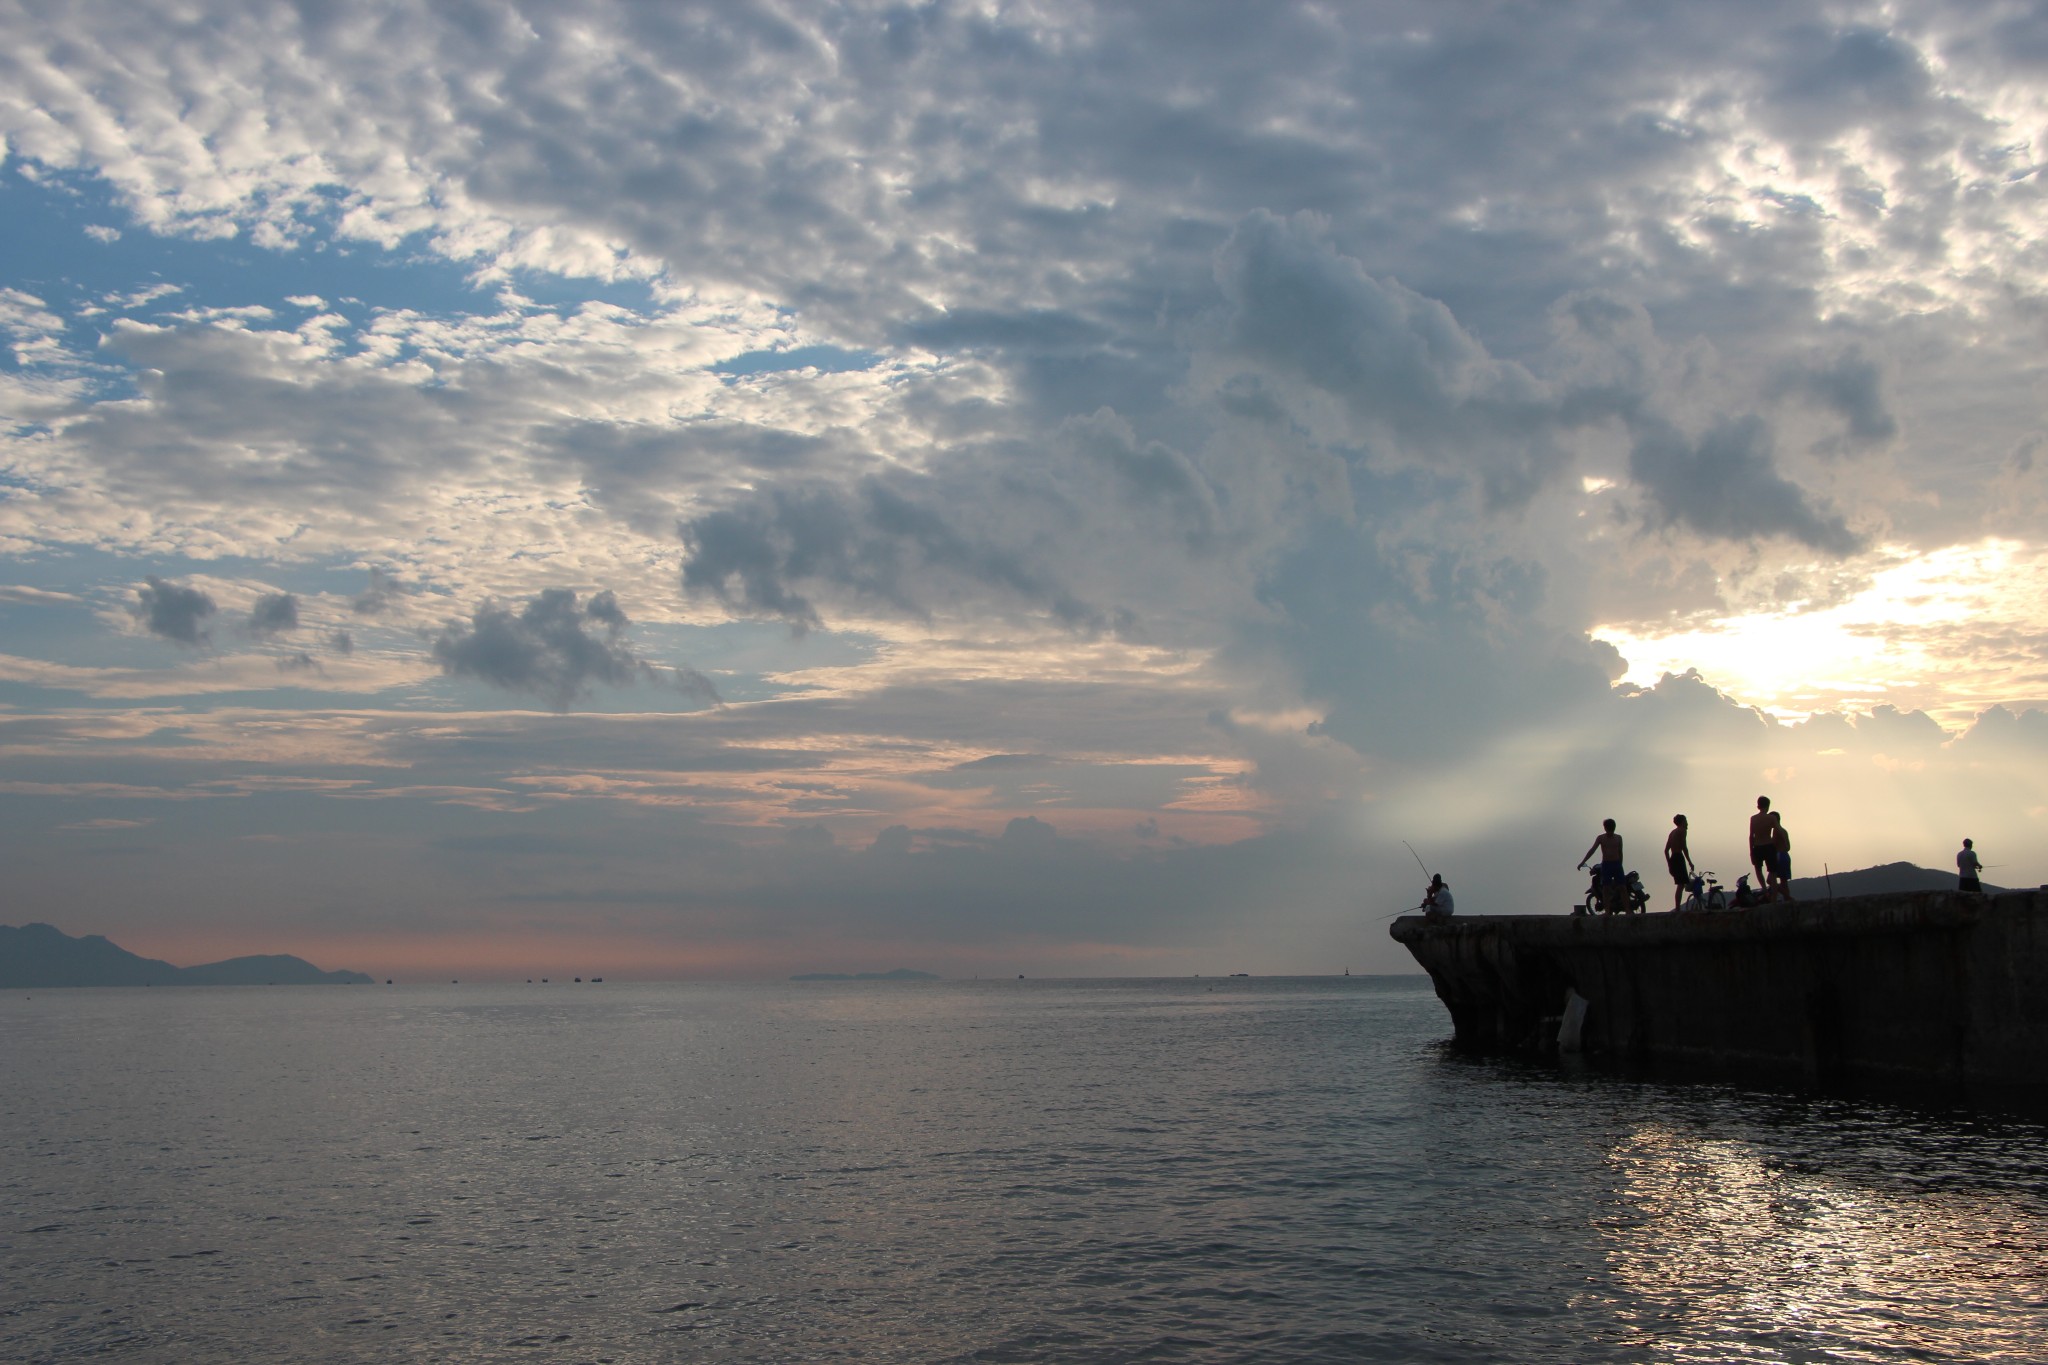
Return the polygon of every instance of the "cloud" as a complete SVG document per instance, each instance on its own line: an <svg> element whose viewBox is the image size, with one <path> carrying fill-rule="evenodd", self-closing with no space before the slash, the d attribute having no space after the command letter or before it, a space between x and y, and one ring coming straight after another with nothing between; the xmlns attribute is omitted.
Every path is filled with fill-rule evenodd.
<svg viewBox="0 0 2048 1365"><path fill-rule="evenodd" d="M372 567L369 572L370 576L369 586L352 600L350 609L359 615L379 615L391 609L395 602L404 595L405 589L397 580L380 568Z"/></svg>
<svg viewBox="0 0 2048 1365"><path fill-rule="evenodd" d="M1834 556L1847 555L1862 549L1866 543L1836 514L1816 509L1802 491L1781 476L1775 466L1769 426L1759 417L1749 415L1716 421L1696 438L1688 438L1672 424L1645 416L1634 421L1629 466L1634 479L1649 493L1656 518L1663 525L1682 525L1707 535L1738 539L1756 535L1779 535Z"/></svg>
<svg viewBox="0 0 2048 1365"><path fill-rule="evenodd" d="M506 690L536 695L560 711L598 685L624 687L637 681L667 678L685 694L714 704L718 698L710 682L692 669L662 670L638 657L622 638L631 623L610 591L597 592L579 607L574 590L552 587L531 598L518 613L491 602L477 608L468 623L447 625L432 642L433 657L447 676L470 676Z"/></svg>
<svg viewBox="0 0 2048 1365"><path fill-rule="evenodd" d="M1851 450L1884 444L1896 438L1901 428L1888 403L1886 377L1880 364L1860 351L1851 349L1825 363L1808 366L1789 373L1776 386L1779 392L1802 395L1841 416L1846 426L1846 443Z"/></svg>
<svg viewBox="0 0 2048 1365"><path fill-rule="evenodd" d="M824 485L777 487L686 522L680 530L688 548L681 578L685 591L711 596L743 612L780 618L801 632L824 624L810 593L812 584L826 585L843 598L918 618L965 586L997 593L1046 610L1071 628L1093 630L1111 625L1111 618L1065 589L1054 570L1024 549L1003 544L1006 519L999 509L984 508L977 527L956 525L956 504L929 500L930 480L875 476L846 490Z"/></svg>
<svg viewBox="0 0 2048 1365"><path fill-rule="evenodd" d="M206 644L209 637L199 624L218 610L213 598L204 591L165 581L151 574L137 591L137 600L132 612L150 633L178 643L196 647Z"/></svg>
<svg viewBox="0 0 2048 1365"><path fill-rule="evenodd" d="M1517 363L1496 359L1456 321L1448 307L1394 281L1376 279L1328 243L1324 220L1303 214L1287 220L1260 210L1242 220L1218 257L1217 282L1228 308L1222 344L1230 359L1257 367L1271 380L1332 399L1350 420L1351 435L1382 441L1391 456L1411 461L1436 461L1476 468L1495 503L1520 504L1563 468L1564 456L1555 439L1563 430L1620 410L1614 395L1559 394ZM1299 414L1314 422L1312 407Z"/></svg>
<svg viewBox="0 0 2048 1365"><path fill-rule="evenodd" d="M21 585L0 585L0 602L39 606L61 606L76 605L82 600L75 594Z"/></svg>
<svg viewBox="0 0 2048 1365"><path fill-rule="evenodd" d="M298 599L291 593L268 593L258 597L252 607L246 625L248 632L260 636L268 636L294 630L299 626Z"/></svg>

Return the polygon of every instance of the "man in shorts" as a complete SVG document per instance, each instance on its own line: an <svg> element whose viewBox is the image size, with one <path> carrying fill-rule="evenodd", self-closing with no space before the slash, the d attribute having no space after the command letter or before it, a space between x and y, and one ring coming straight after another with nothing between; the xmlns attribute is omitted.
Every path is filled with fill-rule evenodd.
<svg viewBox="0 0 2048 1365"><path fill-rule="evenodd" d="M1772 848L1770 798L1760 795L1756 801L1756 813L1751 816L1749 821L1748 844L1755 883L1760 891L1769 885Z"/></svg>
<svg viewBox="0 0 2048 1365"><path fill-rule="evenodd" d="M1609 818L1603 821L1603 830L1579 862L1578 869L1584 870L1596 851L1602 857L1594 874L1600 889L1602 902L1612 908L1609 899L1614 893L1612 889L1624 880L1623 857L1623 840L1617 831L1616 820Z"/></svg>
<svg viewBox="0 0 2048 1365"><path fill-rule="evenodd" d="M1773 899L1790 902L1794 899L1789 888L1791 869L1789 853L1789 838L1778 812L1771 812L1769 817L1771 842L1770 850Z"/></svg>
<svg viewBox="0 0 2048 1365"><path fill-rule="evenodd" d="M1693 878L1694 868L1687 845L1688 822L1686 815L1678 814L1673 817L1674 827L1668 835L1664 850L1668 869L1674 881L1674 911L1681 908L1686 891Z"/></svg>

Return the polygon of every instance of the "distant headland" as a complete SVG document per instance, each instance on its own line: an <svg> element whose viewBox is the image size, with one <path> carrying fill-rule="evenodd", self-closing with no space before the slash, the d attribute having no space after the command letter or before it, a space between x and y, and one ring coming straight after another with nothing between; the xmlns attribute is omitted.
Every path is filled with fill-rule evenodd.
<svg viewBox="0 0 2048 1365"><path fill-rule="evenodd" d="M904 968L883 972L845 973L810 973L794 975L789 979L796 981L871 981L876 980L899 981L929 981L942 979L936 974Z"/></svg>
<svg viewBox="0 0 2048 1365"><path fill-rule="evenodd" d="M16 928L0 924L0 988L118 986L371 984L370 976L354 971L324 971L293 955L254 955L184 968L134 954L96 934L74 938L46 924L34 923Z"/></svg>

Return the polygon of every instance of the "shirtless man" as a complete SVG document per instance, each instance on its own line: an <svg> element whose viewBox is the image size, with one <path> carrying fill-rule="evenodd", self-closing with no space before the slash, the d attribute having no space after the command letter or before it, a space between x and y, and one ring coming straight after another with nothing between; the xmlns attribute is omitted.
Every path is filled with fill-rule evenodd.
<svg viewBox="0 0 2048 1365"><path fill-rule="evenodd" d="M1578 868L1584 870L1596 851L1602 856L1594 876L1602 891L1602 903L1606 903L1610 887L1618 885L1624 880L1623 857L1623 839L1616 831L1616 820L1609 818L1603 821L1603 830L1579 862Z"/></svg>
<svg viewBox="0 0 2048 1365"><path fill-rule="evenodd" d="M1769 817L1771 844L1770 850L1773 898L1790 902L1794 899L1789 888L1791 865L1789 853L1789 838L1778 812L1772 812Z"/></svg>
<svg viewBox="0 0 2048 1365"><path fill-rule="evenodd" d="M1753 873L1759 890L1769 886L1769 871L1772 861L1772 847L1770 801L1767 796L1758 796L1756 803L1756 813L1750 817L1748 840Z"/></svg>
<svg viewBox="0 0 2048 1365"><path fill-rule="evenodd" d="M1664 852L1668 869L1674 880L1674 911L1681 909L1686 891L1694 875L1694 867L1687 845L1688 821L1684 814L1673 816L1674 827L1667 836Z"/></svg>

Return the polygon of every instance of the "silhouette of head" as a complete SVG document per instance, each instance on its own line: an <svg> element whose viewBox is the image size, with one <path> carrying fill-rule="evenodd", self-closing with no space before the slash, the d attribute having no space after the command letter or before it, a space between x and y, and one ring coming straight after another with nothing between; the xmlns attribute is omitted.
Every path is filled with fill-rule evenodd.
<svg viewBox="0 0 2048 1365"><path fill-rule="evenodd" d="M1683 813L1677 814L1673 817L1674 824L1679 827L1685 827L1688 823L1687 818Z"/></svg>
<svg viewBox="0 0 2048 1365"><path fill-rule="evenodd" d="M1603 827L1606 832L1614 832L1616 829L1616 821L1611 818L1603 820Z"/></svg>
<svg viewBox="0 0 2048 1365"><path fill-rule="evenodd" d="M1760 796L1757 799L1757 809L1761 812L1769 810L1770 804L1770 799L1766 796Z"/></svg>

